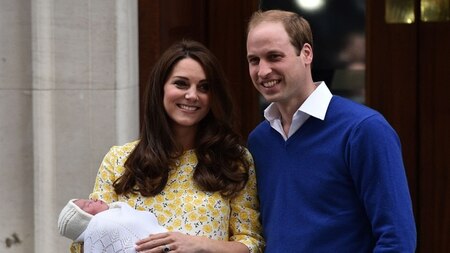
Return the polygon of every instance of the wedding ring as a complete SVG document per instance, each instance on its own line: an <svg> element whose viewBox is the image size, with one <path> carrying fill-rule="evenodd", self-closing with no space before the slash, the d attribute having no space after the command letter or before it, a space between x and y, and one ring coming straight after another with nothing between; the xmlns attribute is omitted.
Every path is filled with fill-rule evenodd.
<svg viewBox="0 0 450 253"><path fill-rule="evenodd" d="M167 252L171 251L171 249L168 245L164 245L163 249L162 250L163 253L167 253Z"/></svg>

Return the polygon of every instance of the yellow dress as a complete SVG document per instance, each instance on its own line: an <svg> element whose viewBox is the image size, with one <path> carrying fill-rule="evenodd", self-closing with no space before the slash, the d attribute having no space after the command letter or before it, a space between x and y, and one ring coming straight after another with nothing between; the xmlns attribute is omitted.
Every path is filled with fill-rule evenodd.
<svg viewBox="0 0 450 253"><path fill-rule="evenodd" d="M247 149L246 156L251 165L249 169L249 179L245 188L234 198L224 198L218 193L206 192L199 189L192 179L193 171L197 163L197 158L194 150L188 150L176 161L176 168L170 170L167 184L162 192L155 196L147 198L137 194L126 196L116 194L112 186L113 182L125 172L124 164L128 156L137 144L137 141L120 146L113 146L104 158L98 172L93 192L90 196L91 199L100 199L108 203L122 201L139 210L147 210L155 214L159 223L170 231L177 231L191 235L204 236L212 239L236 241L245 244L251 252L263 252L264 241L261 235L262 230L259 220L259 204L256 194L256 181L253 160ZM80 252L80 244L74 243L71 248L71 252Z"/></svg>

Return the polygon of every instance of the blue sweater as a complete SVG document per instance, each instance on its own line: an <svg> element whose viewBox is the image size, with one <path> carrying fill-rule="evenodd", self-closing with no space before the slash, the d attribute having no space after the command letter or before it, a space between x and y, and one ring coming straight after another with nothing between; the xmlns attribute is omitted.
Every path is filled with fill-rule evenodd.
<svg viewBox="0 0 450 253"><path fill-rule="evenodd" d="M262 222L266 244L266 253L284 252L282 253L357 252L414 252L416 244L416 232L411 202L402 157L399 139L396 133L379 113L369 108L337 96L333 96L324 121L311 116L299 130L290 137L287 141L265 121L255 128L249 136L248 144L255 161Z"/></svg>

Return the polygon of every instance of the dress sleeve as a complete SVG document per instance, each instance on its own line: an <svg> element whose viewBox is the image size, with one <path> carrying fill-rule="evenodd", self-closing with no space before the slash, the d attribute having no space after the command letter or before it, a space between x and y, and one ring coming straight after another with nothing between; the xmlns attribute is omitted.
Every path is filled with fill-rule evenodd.
<svg viewBox="0 0 450 253"><path fill-rule="evenodd" d="M262 252L265 245L262 235L262 229L259 217L259 201L257 197L256 178L253 159L247 149L246 151L246 156L250 164L249 171L249 179L244 189L236 196L231 201L231 206L230 229L231 235L230 240L240 242L246 245L251 253L258 253Z"/></svg>
<svg viewBox="0 0 450 253"><path fill-rule="evenodd" d="M101 164L96 177L93 191L88 198L93 199L100 199L108 203L114 202L118 200L118 197L113 188L113 184L119 174L123 172L124 168L120 158L121 158L121 153L118 147L112 147L109 151L105 156Z"/></svg>
<svg viewBox="0 0 450 253"><path fill-rule="evenodd" d="M106 155L101 163L99 170L98 170L93 191L88 198L93 199L100 199L108 203L112 202L117 201L117 196L112 185L116 177L116 168L118 164L118 148L113 146ZM70 247L70 253L81 253L83 243L73 242Z"/></svg>
<svg viewBox="0 0 450 253"><path fill-rule="evenodd" d="M73 242L70 247L70 252L73 253L81 253L82 251L81 252L83 245L83 243L79 242Z"/></svg>

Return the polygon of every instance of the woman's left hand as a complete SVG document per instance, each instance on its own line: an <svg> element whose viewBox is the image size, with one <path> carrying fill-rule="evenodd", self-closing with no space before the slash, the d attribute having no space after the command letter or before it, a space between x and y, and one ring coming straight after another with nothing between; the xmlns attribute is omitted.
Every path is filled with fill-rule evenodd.
<svg viewBox="0 0 450 253"><path fill-rule="evenodd" d="M204 237L194 236L187 235L179 232L165 232L151 235L148 237L143 239L136 242L136 251L144 253L163 253L167 252L174 253L188 253L203 252L203 246L205 246L205 239L206 241L210 240Z"/></svg>

